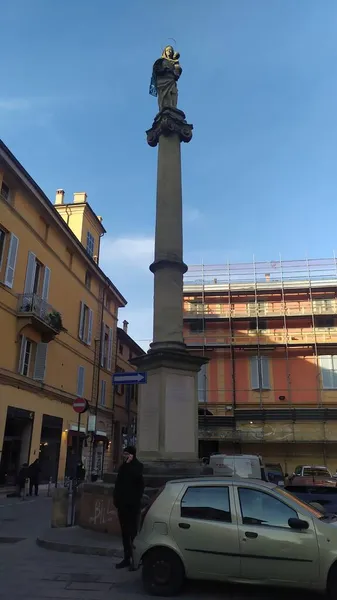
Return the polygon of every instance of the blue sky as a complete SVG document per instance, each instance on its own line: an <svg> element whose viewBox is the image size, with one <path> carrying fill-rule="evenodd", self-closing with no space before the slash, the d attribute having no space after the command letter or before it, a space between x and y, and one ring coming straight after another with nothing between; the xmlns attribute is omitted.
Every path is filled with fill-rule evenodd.
<svg viewBox="0 0 337 600"><path fill-rule="evenodd" d="M130 332L143 346L152 336L152 276L148 271L153 245L156 172L156 150L146 146L145 130L150 127L158 105L148 93L152 64L171 37L176 39L183 69L179 87L179 106L194 125L194 139L183 147L183 170L185 225L185 261L190 264L250 261L254 255L256 260L283 259L330 256L336 247L337 141L337 0L183 0L95 0L57 0L4 0L1 7L0 100L0 136L52 200L57 188L64 188L69 202L74 191L86 191L93 210L102 215L107 232L100 264L130 302L120 316L130 321Z"/></svg>

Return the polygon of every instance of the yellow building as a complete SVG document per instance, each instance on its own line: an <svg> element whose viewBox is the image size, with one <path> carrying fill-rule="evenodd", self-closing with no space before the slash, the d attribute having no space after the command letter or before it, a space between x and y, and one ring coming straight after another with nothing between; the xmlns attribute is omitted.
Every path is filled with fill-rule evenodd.
<svg viewBox="0 0 337 600"><path fill-rule="evenodd" d="M41 458L42 479L61 479L72 472L78 444L87 470L95 468L98 474L112 461L113 403L112 373L116 364L118 309L126 305L126 300L99 267L100 239L105 232L101 217L97 217L88 203L85 192L74 194L73 202L65 202L64 192L58 189L54 206L5 145L0 141L0 316L1 334L0 357L0 484L12 484L20 464ZM81 416L80 435L77 434L77 416L71 404L78 397L84 397L90 404L90 410ZM90 414L96 416L96 422L89 418ZM88 436L89 429L95 430Z"/></svg>
<svg viewBox="0 0 337 600"><path fill-rule="evenodd" d="M135 443L137 419L137 415L138 385L117 385L114 390L114 437L113 460L115 468L119 462L122 446L128 443ZM133 359L144 354L144 350L128 335L128 323L125 319L123 322L123 328L117 327L117 343L116 366L116 372L122 373L127 372L136 371L136 367L129 362Z"/></svg>

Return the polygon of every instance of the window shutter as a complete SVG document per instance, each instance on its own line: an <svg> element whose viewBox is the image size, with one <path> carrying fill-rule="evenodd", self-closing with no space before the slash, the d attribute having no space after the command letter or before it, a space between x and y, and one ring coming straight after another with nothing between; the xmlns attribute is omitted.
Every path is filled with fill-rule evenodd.
<svg viewBox="0 0 337 600"><path fill-rule="evenodd" d="M104 359L105 351L104 344L105 340L104 339L105 328L105 324L102 320L101 337L101 344L100 352L101 354L100 359L101 363L101 367L104 367Z"/></svg>
<svg viewBox="0 0 337 600"><path fill-rule="evenodd" d="M24 289L24 293L28 295L29 295L33 294L35 274L36 268L36 255L30 251L29 250L26 272L26 276Z"/></svg>
<svg viewBox="0 0 337 600"><path fill-rule="evenodd" d="M90 308L89 310L88 315L88 326L87 339L86 341L88 345L91 345L92 340L92 336L93 318L93 312Z"/></svg>
<svg viewBox="0 0 337 600"><path fill-rule="evenodd" d="M207 365L203 365L198 373L198 401L201 402L207 402Z"/></svg>
<svg viewBox="0 0 337 600"><path fill-rule="evenodd" d="M47 267L45 267L44 270L44 277L42 291L42 300L46 302L48 301L49 290L50 278L51 274L51 270Z"/></svg>
<svg viewBox="0 0 337 600"><path fill-rule="evenodd" d="M33 378L39 381L43 381L45 376L46 363L48 343L38 343L36 352L35 361L34 373Z"/></svg>
<svg viewBox="0 0 337 600"><path fill-rule="evenodd" d="M269 362L269 358L266 356L261 356L260 359L261 374L261 378L262 388L265 389L270 389L270 375Z"/></svg>
<svg viewBox="0 0 337 600"><path fill-rule="evenodd" d="M113 341L113 329L109 327L108 346L107 367L108 371L112 369L112 361Z"/></svg>
<svg viewBox="0 0 337 600"><path fill-rule="evenodd" d="M19 366L18 371L21 375L23 371L25 353L26 351L27 340L25 336L22 335L21 338L21 345L20 349Z"/></svg>
<svg viewBox="0 0 337 600"><path fill-rule="evenodd" d="M79 327L79 331L78 335L81 340L83 340L84 336L84 304L81 300L80 305L80 314Z"/></svg>
<svg viewBox="0 0 337 600"><path fill-rule="evenodd" d="M12 232L10 240L7 263L4 284L10 288L14 287L13 286L15 271L19 241L19 240Z"/></svg>
<svg viewBox="0 0 337 600"><path fill-rule="evenodd" d="M79 366L78 368L77 387L77 395L79 398L83 398L84 396L84 383L85 373L85 369L83 366Z"/></svg>
<svg viewBox="0 0 337 600"><path fill-rule="evenodd" d="M100 404L103 406L105 406L106 400L106 382L105 380L101 380L101 391Z"/></svg>
<svg viewBox="0 0 337 600"><path fill-rule="evenodd" d="M327 355L325 356L320 356L319 361L321 372L323 389L334 389L334 378L333 367L332 356Z"/></svg>
<svg viewBox="0 0 337 600"><path fill-rule="evenodd" d="M251 385L251 389L253 390L260 389L259 379L258 356L254 356L250 358L250 365Z"/></svg>

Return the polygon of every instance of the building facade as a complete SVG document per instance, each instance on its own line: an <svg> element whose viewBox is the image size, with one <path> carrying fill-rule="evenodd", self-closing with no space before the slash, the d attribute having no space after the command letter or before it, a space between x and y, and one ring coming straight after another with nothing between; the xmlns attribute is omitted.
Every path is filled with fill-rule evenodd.
<svg viewBox="0 0 337 600"><path fill-rule="evenodd" d="M210 362L199 373L199 451L202 456L215 452L261 453L267 463L281 463L288 473L298 464L325 464L335 472L337 465L337 263L335 258L318 260L282 261L263 263L191 267L186 276L184 287L184 329L185 341L192 351L207 356Z"/></svg>
<svg viewBox="0 0 337 600"><path fill-rule="evenodd" d="M20 465L41 458L42 480L59 479L72 474L78 450L88 472L94 469L98 474L112 462L113 402L112 374L116 365L118 311L127 302L99 266L100 240L105 231L100 217L96 216L83 193L74 194L72 201L66 202L63 190L58 190L54 206L5 145L0 142L0 312L1 334L0 357L0 484L12 483ZM79 436L77 417L71 405L77 397L88 399L90 411L81 416Z"/></svg>
<svg viewBox="0 0 337 600"><path fill-rule="evenodd" d="M123 445L136 443L137 425L137 405L138 385L117 385L114 391L114 419L115 425L114 448L114 467L119 462ZM117 343L116 366L116 372L123 373L137 370L135 366L129 361L144 354L144 350L128 335L128 322L124 320L122 328L117 327Z"/></svg>

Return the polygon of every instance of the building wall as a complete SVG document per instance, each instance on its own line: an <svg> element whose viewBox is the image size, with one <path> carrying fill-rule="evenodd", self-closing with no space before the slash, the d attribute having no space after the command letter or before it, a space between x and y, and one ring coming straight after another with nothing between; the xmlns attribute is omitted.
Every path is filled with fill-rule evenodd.
<svg viewBox="0 0 337 600"><path fill-rule="evenodd" d="M43 415L57 416L63 420L61 449L59 464L59 478L64 476L65 461L68 433L77 422L77 417L72 408L72 403L78 394L78 368L83 365L85 374L83 396L90 402L93 412L97 395L93 388L94 362L98 360L100 336L102 309L102 294L105 293L105 307L103 313L103 321L112 331L112 341L110 345L111 365L100 366L98 394L98 419L101 430L106 432L107 439L111 439L112 423L112 373L114 369L117 344L116 333L118 309L123 303L92 260L83 257L72 237L63 232L56 216L52 218L41 202L8 171L4 167L0 172L0 189L3 180L10 183L11 193L9 201L0 196L0 226L6 233L0 272L0 317L2 342L0 348L0 450L3 446L7 410L9 406L21 408L34 413L32 433L27 460L31 461L38 457ZM40 329L24 319L25 315L18 317L18 297L24 292L29 252L33 252L41 265L50 269L48 303L61 314L64 329L48 344L45 371L43 382L18 373L21 339L22 334L37 344L43 341ZM13 286L5 285L5 276L9 247L9 240L12 233L19 239ZM79 338L79 326L82 301L92 310L92 330L90 343L86 343ZM85 286L87 270L91 276L90 290ZM106 382L105 400L101 394L101 380ZM88 414L81 416L82 424L86 430ZM83 456L88 458L89 449L87 444L83 450ZM107 462L112 450L110 444L105 457ZM84 228L94 223L91 216ZM93 230L93 235L98 239L98 231Z"/></svg>

